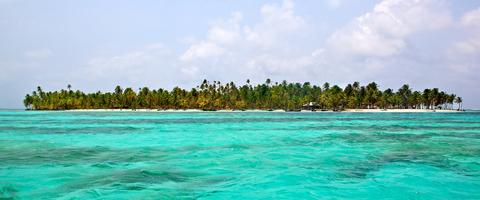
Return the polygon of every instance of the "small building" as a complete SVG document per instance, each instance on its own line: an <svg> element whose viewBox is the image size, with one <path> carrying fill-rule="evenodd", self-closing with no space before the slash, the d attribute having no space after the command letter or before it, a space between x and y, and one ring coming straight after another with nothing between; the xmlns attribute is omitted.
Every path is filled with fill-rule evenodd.
<svg viewBox="0 0 480 200"><path fill-rule="evenodd" d="M314 102L310 102L308 103L303 105L302 108L302 109L306 110L310 110L315 111L315 110L320 108L321 107L317 104L319 103Z"/></svg>

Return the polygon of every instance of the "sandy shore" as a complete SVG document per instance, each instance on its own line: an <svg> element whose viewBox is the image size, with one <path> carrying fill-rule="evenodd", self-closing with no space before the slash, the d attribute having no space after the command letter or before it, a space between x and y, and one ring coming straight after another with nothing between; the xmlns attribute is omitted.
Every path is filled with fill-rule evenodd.
<svg viewBox="0 0 480 200"><path fill-rule="evenodd" d="M69 112L287 112L284 110L279 109L271 111L258 109L248 110L225 110L209 111L205 111L198 109L182 109L178 110L172 109L161 110L155 109L138 109L134 110L130 109L75 109L71 110L63 110ZM419 109L347 109L340 112L350 112L355 113L353 112L368 113L377 113L381 112L388 113L414 113L437 112L462 112L455 110L441 110ZM299 112L334 112L330 110L328 111L318 111L302 110Z"/></svg>
<svg viewBox="0 0 480 200"><path fill-rule="evenodd" d="M344 111L341 112L410 112L414 113L427 112L460 112L462 111L452 110L442 110L436 109L438 110L422 109L348 109Z"/></svg>

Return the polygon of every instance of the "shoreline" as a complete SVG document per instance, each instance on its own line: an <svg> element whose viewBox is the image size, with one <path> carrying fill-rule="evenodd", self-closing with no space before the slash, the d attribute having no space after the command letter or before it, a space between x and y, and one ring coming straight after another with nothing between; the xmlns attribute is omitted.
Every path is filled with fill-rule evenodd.
<svg viewBox="0 0 480 200"><path fill-rule="evenodd" d="M239 110L226 110L206 111L198 109L164 109L166 110L160 109L134 109L136 110L130 109L72 109L68 110L29 110L32 111L49 111L72 112L156 112L173 113L202 112L262 112L300 112L304 113L306 112L313 113L317 113L334 112L334 111L330 110L324 111L299 110L295 111L286 111L282 109L270 110L255 109ZM348 109L340 111L335 111L335 112L350 113L433 113L438 112L443 113L447 113L464 112L464 110L444 110L436 109L438 110L424 109Z"/></svg>

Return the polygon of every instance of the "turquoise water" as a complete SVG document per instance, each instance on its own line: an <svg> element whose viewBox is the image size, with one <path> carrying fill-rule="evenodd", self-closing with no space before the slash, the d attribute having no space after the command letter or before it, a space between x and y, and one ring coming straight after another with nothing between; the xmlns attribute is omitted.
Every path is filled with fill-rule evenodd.
<svg viewBox="0 0 480 200"><path fill-rule="evenodd" d="M456 199L480 199L480 112L448 113L276 113L269 112L253 113L244 112L234 113L203 112L199 113L97 112L50 112L0 111L0 199L237 199Z"/></svg>

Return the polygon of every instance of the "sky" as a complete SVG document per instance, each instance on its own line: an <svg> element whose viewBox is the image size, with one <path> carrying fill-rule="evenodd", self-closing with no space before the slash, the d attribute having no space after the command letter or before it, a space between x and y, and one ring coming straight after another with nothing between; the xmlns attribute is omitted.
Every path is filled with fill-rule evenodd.
<svg viewBox="0 0 480 200"><path fill-rule="evenodd" d="M268 77L274 82L310 82L318 85L328 82L342 86L355 81L365 84L374 81L383 89L390 88L397 89L405 83L418 90L436 87L463 97L465 108L480 108L480 0L351 0L253 1L213 0L193 1L189 0L169 1L84 0L80 1L64 0L0 0L0 108L22 108L23 97L40 86L45 90L60 90L71 84L72 88L88 92L112 91L116 85L135 88L146 86L153 89L180 86L188 89L196 86L204 79L243 84L248 78L254 83L263 83Z"/></svg>

